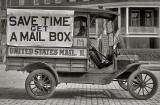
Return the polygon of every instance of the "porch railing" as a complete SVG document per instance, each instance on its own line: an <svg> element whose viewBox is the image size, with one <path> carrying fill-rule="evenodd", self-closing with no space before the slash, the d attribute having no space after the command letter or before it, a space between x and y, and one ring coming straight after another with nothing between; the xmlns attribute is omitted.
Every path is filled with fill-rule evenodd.
<svg viewBox="0 0 160 105"><path fill-rule="evenodd" d="M128 29L129 34L159 34L159 27L147 27L141 26L143 27L139 26L135 27L129 26ZM121 33L124 34L126 33L126 27L121 27Z"/></svg>

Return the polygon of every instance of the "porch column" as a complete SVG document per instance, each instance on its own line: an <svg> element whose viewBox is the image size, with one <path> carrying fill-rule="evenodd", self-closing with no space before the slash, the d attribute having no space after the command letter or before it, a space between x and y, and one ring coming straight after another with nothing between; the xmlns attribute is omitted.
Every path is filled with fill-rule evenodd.
<svg viewBox="0 0 160 105"><path fill-rule="evenodd" d="M129 23L129 7L126 7L126 36L130 33L128 31ZM130 44L129 46L129 39L130 38L126 37L126 45L125 44L126 48L129 48Z"/></svg>
<svg viewBox="0 0 160 105"><path fill-rule="evenodd" d="M159 37L160 35L160 7L159 5L158 12L159 10L159 15L157 19L158 19L159 23ZM158 48L160 48L160 38L158 38Z"/></svg>
<svg viewBox="0 0 160 105"><path fill-rule="evenodd" d="M128 31L129 21L129 7L126 7L126 35L128 35Z"/></svg>
<svg viewBox="0 0 160 105"><path fill-rule="evenodd" d="M158 19L159 23L159 36L160 34L160 7L158 8L159 14L159 15L157 19Z"/></svg>
<svg viewBox="0 0 160 105"><path fill-rule="evenodd" d="M121 16L122 15L118 16L118 27L120 30L121 26ZM121 8L118 8L118 14L121 14Z"/></svg>

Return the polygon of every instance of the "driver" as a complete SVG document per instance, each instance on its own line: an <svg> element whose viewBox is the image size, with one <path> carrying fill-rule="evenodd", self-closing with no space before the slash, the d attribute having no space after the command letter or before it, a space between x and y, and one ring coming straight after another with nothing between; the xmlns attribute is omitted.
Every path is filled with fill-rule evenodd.
<svg viewBox="0 0 160 105"><path fill-rule="evenodd" d="M79 33L75 36L79 36L84 37L86 36L86 30L85 26L81 26L79 30Z"/></svg>

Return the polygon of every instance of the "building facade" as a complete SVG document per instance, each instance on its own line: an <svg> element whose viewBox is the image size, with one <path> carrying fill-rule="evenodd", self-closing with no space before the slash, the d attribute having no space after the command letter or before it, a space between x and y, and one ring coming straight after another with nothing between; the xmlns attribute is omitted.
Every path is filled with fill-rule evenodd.
<svg viewBox="0 0 160 105"><path fill-rule="evenodd" d="M7 6L33 6L44 5L53 4L62 3L63 1L64 0L7 0ZM64 2L65 2L66 1L64 1Z"/></svg>
<svg viewBox="0 0 160 105"><path fill-rule="evenodd" d="M115 11L119 13L120 15L118 18L118 28L120 33L119 33L122 38L123 45L124 48L137 49L159 49L160 47L160 1L158 0L93 0L95 1L86 2L84 1L80 3L74 4L71 5L76 6L84 8L98 8L98 5L100 5L104 8L102 9L107 9Z"/></svg>
<svg viewBox="0 0 160 105"><path fill-rule="evenodd" d="M103 9L107 9L112 10L117 12L121 15L119 16L118 17L118 25L119 33L118 33L122 38L121 37L124 46L122 47L126 48L135 49L139 48L141 49L145 48L152 49L159 49L160 47L160 1L158 0L6 0L1 0L1 10L0 16L1 22L1 26L3 26L5 16L6 6L37 6L41 5L50 6L64 6L62 5L69 6L75 6L85 8L98 8L98 5L102 5ZM99 32L99 25L93 25L90 29L90 34L97 36L98 36ZM6 3L5 5L3 4ZM95 24L98 22L94 23Z"/></svg>

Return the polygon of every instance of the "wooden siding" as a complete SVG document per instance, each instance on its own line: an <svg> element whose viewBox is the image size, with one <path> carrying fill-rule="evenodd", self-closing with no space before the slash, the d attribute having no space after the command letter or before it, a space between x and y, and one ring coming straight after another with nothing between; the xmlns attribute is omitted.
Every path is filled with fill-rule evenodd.
<svg viewBox="0 0 160 105"><path fill-rule="evenodd" d="M57 72L87 72L88 64L87 65L88 60L86 59L62 59L64 58L56 59L51 59L35 58L22 58L8 57L7 59L7 63L6 61L7 65L6 69L7 71L10 70L21 70L26 66L33 63L42 62L46 63L53 67L55 69L56 69Z"/></svg>

